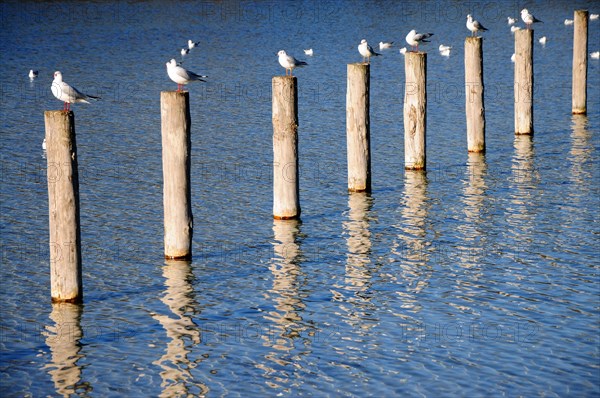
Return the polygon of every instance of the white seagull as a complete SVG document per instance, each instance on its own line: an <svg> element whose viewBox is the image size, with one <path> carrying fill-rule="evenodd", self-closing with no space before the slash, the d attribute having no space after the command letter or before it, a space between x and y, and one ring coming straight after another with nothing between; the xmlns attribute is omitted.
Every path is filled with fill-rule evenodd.
<svg viewBox="0 0 600 398"><path fill-rule="evenodd" d="M366 62L370 64L370 57L373 56L380 56L381 54L375 52L373 48L367 43L366 39L362 39L360 44L358 46L358 50L362 57L363 57L363 61L364 63L366 58Z"/></svg>
<svg viewBox="0 0 600 398"><path fill-rule="evenodd" d="M514 25L516 22L516 18L508 17L507 18L508 25Z"/></svg>
<svg viewBox="0 0 600 398"><path fill-rule="evenodd" d="M394 42L379 42L379 49L381 50L390 49L392 46Z"/></svg>
<svg viewBox="0 0 600 398"><path fill-rule="evenodd" d="M399 52L404 55L407 51L407 48L405 47L403 47L399 49Z"/></svg>
<svg viewBox="0 0 600 398"><path fill-rule="evenodd" d="M290 73L292 77L294 68L303 66L308 65L306 62L297 60L292 56L288 55L284 50L280 50L277 55L278 55L278 60L281 66L285 68L286 74L289 69Z"/></svg>
<svg viewBox="0 0 600 398"><path fill-rule="evenodd" d="M181 54L182 58L188 54L189 54L190 50L185 48L182 48L181 50Z"/></svg>
<svg viewBox="0 0 600 398"><path fill-rule="evenodd" d="M589 19L592 20L598 20L600 16L600 14L590 14Z"/></svg>
<svg viewBox="0 0 600 398"><path fill-rule="evenodd" d="M193 81L199 81L206 82L206 80L202 80L208 76L200 75L193 72L189 71L178 65L175 59L171 59L170 61L166 63L167 71L169 78L178 85L178 92L180 92L183 84L185 85Z"/></svg>
<svg viewBox="0 0 600 398"><path fill-rule="evenodd" d="M514 52L511 56L511 62L514 63L515 61L515 56L516 56Z"/></svg>
<svg viewBox="0 0 600 398"><path fill-rule="evenodd" d="M42 149L45 151L47 148L46 140L45 137L42 143Z"/></svg>
<svg viewBox="0 0 600 398"><path fill-rule="evenodd" d="M413 29L407 34L406 38L406 42L413 47L413 50L416 46L416 51L418 51L418 46L420 42L430 42L427 39L433 35L433 33L425 33L421 34L416 32L417 31Z"/></svg>
<svg viewBox="0 0 600 398"><path fill-rule="evenodd" d="M547 38L548 37L544 36L542 37L538 40L541 45L542 43L542 46L545 46L547 42Z"/></svg>
<svg viewBox="0 0 600 398"><path fill-rule="evenodd" d="M541 22L543 21L539 20L532 14L526 9L522 9L521 12L521 17L527 26L528 30L529 29L531 28L531 24Z"/></svg>
<svg viewBox="0 0 600 398"><path fill-rule="evenodd" d="M484 27L478 21L474 20L470 14L467 15L467 20L466 24L467 28L471 31L472 35L473 36L476 32L481 31L487 31L488 29Z"/></svg>
<svg viewBox="0 0 600 398"><path fill-rule="evenodd" d="M304 51L305 55L309 56L313 56L314 54L314 52L312 48L308 49L305 49Z"/></svg>
<svg viewBox="0 0 600 398"><path fill-rule="evenodd" d="M574 24L574 20L570 19L565 19L564 21L564 25L569 26L567 25L572 25Z"/></svg>
<svg viewBox="0 0 600 398"><path fill-rule="evenodd" d="M442 56L448 57L450 56L450 52L452 48L451 46L447 46L442 44L439 47L439 51Z"/></svg>
<svg viewBox="0 0 600 398"><path fill-rule="evenodd" d="M38 75L38 71L30 70L28 75L31 80L35 79Z"/></svg>
<svg viewBox="0 0 600 398"><path fill-rule="evenodd" d="M188 41L188 49L190 50L196 47L201 43L199 42L195 42L190 39Z"/></svg>
<svg viewBox="0 0 600 398"><path fill-rule="evenodd" d="M68 111L70 110L70 103L89 103L88 100L99 100L101 97L89 95L82 93L75 88L64 82L60 71L56 71L54 74L54 79L52 83L51 90L54 96L61 101L64 102L64 106L63 110Z"/></svg>
<svg viewBox="0 0 600 398"><path fill-rule="evenodd" d="M590 53L590 57L593 59L600 59L600 51L597 51Z"/></svg>
<svg viewBox="0 0 600 398"><path fill-rule="evenodd" d="M520 27L516 26L511 26L511 33L513 33L521 29Z"/></svg>

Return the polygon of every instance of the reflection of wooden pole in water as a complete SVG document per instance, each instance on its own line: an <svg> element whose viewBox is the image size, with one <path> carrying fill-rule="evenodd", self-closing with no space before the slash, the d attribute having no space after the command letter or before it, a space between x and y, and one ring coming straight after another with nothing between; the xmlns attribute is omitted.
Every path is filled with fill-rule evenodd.
<svg viewBox="0 0 600 398"><path fill-rule="evenodd" d="M81 349L80 340L83 335L81 327L82 306L70 303L53 303L50 315L53 324L46 327L45 335L46 339L45 341L52 354L51 362L47 367L54 383L57 394L64 396L76 395L76 390L81 388L80 384L82 371L81 367L77 365L78 360L83 356L79 354Z"/></svg>
<svg viewBox="0 0 600 398"><path fill-rule="evenodd" d="M346 279L349 285L359 289L366 285L371 278L370 271L367 267L371 262L369 256L371 248L371 233L369 229L369 213L371 205L371 199L366 193L350 193L348 201L349 209L348 220L344 221L343 225L347 235L346 241L348 250L347 256L346 273Z"/></svg>
<svg viewBox="0 0 600 398"><path fill-rule="evenodd" d="M273 228L275 241L274 250L275 257L270 266L273 277L273 286L270 292L274 295L275 307L278 312L272 312L265 318L274 323L279 333L278 337L272 336L275 340L268 344L279 350L288 350L292 348L292 343L290 339L299 336L303 326L298 324L302 319L298 312L305 307L299 296L298 277L301 271L298 261L301 255L300 245L297 241L300 224L298 220L274 220Z"/></svg>
<svg viewBox="0 0 600 398"><path fill-rule="evenodd" d="M191 269L190 262L167 260L163 270L166 289L161 300L170 310L174 317L157 314L152 315L164 328L170 340L167 346L165 354L158 360L152 363L164 369L160 373L163 380L161 384L162 390L160 397L180 396L183 392L191 394L199 390L203 395L209 391L205 385L195 382L190 370L192 366L188 357L192 347L186 347L186 342L191 341L191 345L198 345L201 341L199 328L188 313L198 311L198 305L193 298L193 288L190 283Z"/></svg>

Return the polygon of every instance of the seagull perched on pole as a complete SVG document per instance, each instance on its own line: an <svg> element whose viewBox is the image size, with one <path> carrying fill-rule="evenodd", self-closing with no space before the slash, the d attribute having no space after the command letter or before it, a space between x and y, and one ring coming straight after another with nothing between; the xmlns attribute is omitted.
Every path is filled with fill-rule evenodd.
<svg viewBox="0 0 600 398"><path fill-rule="evenodd" d="M75 88L63 81L62 74L59 70L54 73L54 79L52 83L51 90L54 96L59 100L64 102L64 111L70 111L70 103L89 103L88 100L98 100L102 98L95 96L89 95L82 93Z"/></svg>
<svg viewBox="0 0 600 398"><path fill-rule="evenodd" d="M425 33L421 34L416 32L417 31L413 29L407 34L406 39L407 43L413 47L413 50L416 46L416 51L418 51L418 46L420 42L429 42L428 38L434 35L432 34L434 33Z"/></svg>
<svg viewBox="0 0 600 398"><path fill-rule="evenodd" d="M178 92L180 92L183 84L185 85L193 81L198 81L207 82L203 79L208 77L203 75L199 75L193 72L189 71L178 65L175 59L171 59L170 61L166 63L167 71L169 78L178 85Z"/></svg>
<svg viewBox="0 0 600 398"><path fill-rule="evenodd" d="M306 62L297 60L292 56L287 54L284 50L280 50L277 55L278 55L278 60L281 66L285 68L286 72L286 77L289 69L290 75L292 77L294 68L303 66L308 65Z"/></svg>
<svg viewBox="0 0 600 398"><path fill-rule="evenodd" d="M362 39L360 45L359 43L358 50L359 52L363 58L364 63L366 58L366 62L370 64L370 57L373 56L380 56L381 54L375 52L373 48L367 43L366 39Z"/></svg>
<svg viewBox="0 0 600 398"><path fill-rule="evenodd" d="M481 31L487 31L488 29L484 27L478 21L474 20L470 14L467 15L467 20L466 25L468 29L472 32L472 37L476 32Z"/></svg>
<svg viewBox="0 0 600 398"><path fill-rule="evenodd" d="M539 20L532 15L527 9L523 9L522 11L521 9L521 17L527 26L528 30L529 29L531 28L531 24L541 22L539 23L543 23L543 21Z"/></svg>

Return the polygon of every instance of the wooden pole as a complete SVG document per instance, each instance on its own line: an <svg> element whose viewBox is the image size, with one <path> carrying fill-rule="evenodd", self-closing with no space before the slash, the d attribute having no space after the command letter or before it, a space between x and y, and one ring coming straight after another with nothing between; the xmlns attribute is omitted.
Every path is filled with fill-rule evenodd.
<svg viewBox="0 0 600 398"><path fill-rule="evenodd" d="M405 169L410 170L425 170L426 166L426 106L427 102L426 87L426 72L427 54L423 52L407 52L405 55L405 79L404 116L405 165Z"/></svg>
<svg viewBox="0 0 600 398"><path fill-rule="evenodd" d="M588 10L576 10L574 13L574 40L573 44L572 87L572 114L587 114L587 64L588 42Z"/></svg>
<svg viewBox="0 0 600 398"><path fill-rule="evenodd" d="M370 100L370 65L365 63L347 64L347 81L346 114L347 149L348 177L348 192L371 192L370 128L370 118L369 114Z"/></svg>
<svg viewBox="0 0 600 398"><path fill-rule="evenodd" d="M533 68L533 30L527 29L523 29L515 32L515 54L514 77L514 86L515 134L533 134L533 89L534 85Z"/></svg>
<svg viewBox="0 0 600 398"><path fill-rule="evenodd" d="M482 42L482 37L467 37L465 41L465 79L466 101L466 115L468 152L474 152L478 153L485 152L485 118L484 95L483 65Z"/></svg>
<svg viewBox="0 0 600 398"><path fill-rule="evenodd" d="M272 80L272 111L274 160L273 165L273 182L274 186L273 195L273 215L275 219L298 219L301 211L299 200L298 136L297 95L297 78L292 76L275 76Z"/></svg>
<svg viewBox="0 0 600 398"><path fill-rule="evenodd" d="M45 111L45 136L47 148L47 173L49 208L50 267L51 275L51 296L52 302L61 302L80 303L83 298L82 279L79 190L78 171L74 116L73 111Z"/></svg>
<svg viewBox="0 0 600 398"><path fill-rule="evenodd" d="M162 142L163 183L164 229L165 259L186 260L191 259L192 252L193 219L191 207L190 168L191 136L191 121L189 109L189 92L165 91L161 93L161 120Z"/></svg>

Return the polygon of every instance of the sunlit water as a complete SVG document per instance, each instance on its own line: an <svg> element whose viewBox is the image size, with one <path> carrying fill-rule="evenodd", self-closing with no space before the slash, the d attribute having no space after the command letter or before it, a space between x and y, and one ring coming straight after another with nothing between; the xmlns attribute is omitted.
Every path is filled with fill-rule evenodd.
<svg viewBox="0 0 600 398"><path fill-rule="evenodd" d="M19 2L1 4L0 219L2 253L1 284L0 388L3 396L186 396L404 395L411 396L596 396L600 393L599 204L600 63L588 60L588 116L570 116L572 28L563 24L576 7L600 11L594 2L539 2L526 5L543 22L535 30L535 136L513 136L512 39L505 16L517 16L521 3L476 2L471 9L456 2L304 2L114 2ZM62 70L65 81L104 100L75 107L80 177L82 241L85 305L50 305L46 161L40 146L44 136L43 111L62 107L49 91L53 71ZM200 48L186 57L184 66L210 77L208 83L191 85L194 256L191 262L163 261L162 188L159 93L176 87L166 76L165 64L190 38L201 41ZM281 48L309 63L298 75L302 221L272 221L272 175L271 77L283 73L275 55ZM396 47L371 62L371 128L374 189L372 195L346 193L345 116L346 64L361 60L356 47L363 37L374 43L395 40ZM410 28L436 33L428 50L427 173L403 171L403 57L397 52ZM466 13L471 13L490 30L484 34L484 62L486 89L487 155L466 154L463 49ZM590 52L600 49L600 21L590 22ZM449 59L437 54L439 43L454 46ZM29 83L28 69L40 70L40 77ZM549 38L545 48L536 42L543 34ZM306 58L302 50L311 47L316 55Z"/></svg>

